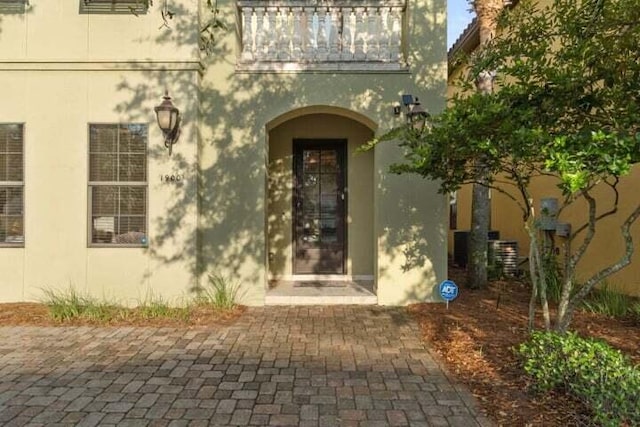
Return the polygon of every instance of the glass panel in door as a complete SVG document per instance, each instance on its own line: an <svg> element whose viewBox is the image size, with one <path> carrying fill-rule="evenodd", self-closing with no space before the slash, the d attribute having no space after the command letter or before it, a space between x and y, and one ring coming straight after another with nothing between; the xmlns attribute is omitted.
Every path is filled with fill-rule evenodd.
<svg viewBox="0 0 640 427"><path fill-rule="evenodd" d="M344 274L345 240L345 171L344 164L346 141L340 140L294 140L295 185L294 210L295 223L294 228L295 247L293 264L295 274Z"/></svg>

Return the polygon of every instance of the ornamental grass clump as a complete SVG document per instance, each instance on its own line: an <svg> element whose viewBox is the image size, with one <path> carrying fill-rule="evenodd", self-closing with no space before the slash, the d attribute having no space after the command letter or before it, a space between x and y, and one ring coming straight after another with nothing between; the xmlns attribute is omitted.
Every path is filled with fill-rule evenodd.
<svg viewBox="0 0 640 427"><path fill-rule="evenodd" d="M592 412L594 421L605 426L640 425L640 368L634 365L619 351L600 340L583 338L574 333L559 334L554 332L534 332L529 340L519 346L516 350L523 360L525 370L534 380L533 388L539 392L547 392L553 390L563 390L581 400Z"/></svg>
<svg viewBox="0 0 640 427"><path fill-rule="evenodd" d="M232 282L229 278L216 274L210 274L208 277L208 284L203 287L200 292L197 299L199 303L210 306L217 310L231 310L236 307L240 284L237 282Z"/></svg>
<svg viewBox="0 0 640 427"><path fill-rule="evenodd" d="M189 307L179 306L174 306L167 300L161 296L150 291L144 300L140 301L136 309L132 311L131 315L147 320L152 319L172 319L186 321L189 319Z"/></svg>
<svg viewBox="0 0 640 427"><path fill-rule="evenodd" d="M628 295L614 291L608 283L605 283L601 288L593 290L583 304L584 309L591 312L605 315L610 317L619 318L624 317L632 313L634 299Z"/></svg>
<svg viewBox="0 0 640 427"><path fill-rule="evenodd" d="M119 309L115 304L105 301L98 300L88 295L84 295L71 286L66 290L62 291L58 291L51 289L43 289L45 296L43 302L49 309L50 316L57 321L69 321L77 319L83 319L96 322L102 322L107 321L114 317L119 315Z"/></svg>

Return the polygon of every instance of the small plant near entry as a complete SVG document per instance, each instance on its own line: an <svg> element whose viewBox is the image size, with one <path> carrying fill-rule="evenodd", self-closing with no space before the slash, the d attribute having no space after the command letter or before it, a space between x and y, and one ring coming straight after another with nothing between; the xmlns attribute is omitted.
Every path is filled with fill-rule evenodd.
<svg viewBox="0 0 640 427"><path fill-rule="evenodd" d="M594 421L605 426L640 425L640 368L633 365L617 350L600 340L582 338L574 333L560 334L553 332L534 332L530 340L520 345L515 351L522 357L525 371L535 380L534 389L539 392L546 392L556 389L564 390L583 401L593 413Z"/></svg>
<svg viewBox="0 0 640 427"><path fill-rule="evenodd" d="M208 277L208 284L204 286L197 298L198 302L202 304L210 305L216 309L223 310L232 310L237 304L236 300L239 292L240 284L236 282L231 282L230 278L216 274L210 274Z"/></svg>
<svg viewBox="0 0 640 427"><path fill-rule="evenodd" d="M187 320L189 316L189 311L188 307L177 307L173 306L165 299L162 296L149 292L145 300L141 301L134 312L142 319L152 319L167 318L183 320Z"/></svg>
<svg viewBox="0 0 640 427"><path fill-rule="evenodd" d="M631 311L633 304L633 298L627 295L617 292L611 288L609 284L605 282L602 287L591 292L591 293L583 303L583 307L588 311L606 315L610 317L624 317L631 313Z"/></svg>
<svg viewBox="0 0 640 427"><path fill-rule="evenodd" d="M92 297L79 293L74 287L70 286L67 290L61 291L57 291L50 289L43 290L45 297L43 303L48 306L51 317L59 321L67 321L81 318L93 321L106 321L118 315L120 310L115 304L103 301L99 301Z"/></svg>

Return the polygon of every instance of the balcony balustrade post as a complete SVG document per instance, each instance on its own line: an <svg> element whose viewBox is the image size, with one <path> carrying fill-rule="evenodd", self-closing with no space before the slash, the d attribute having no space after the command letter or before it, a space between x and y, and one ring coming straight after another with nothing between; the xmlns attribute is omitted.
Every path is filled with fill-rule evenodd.
<svg viewBox="0 0 640 427"><path fill-rule="evenodd" d="M271 61L277 59L278 56L277 51L277 42L279 39L278 35L277 18L278 9L275 7L267 7L268 21L268 47L267 52L266 59Z"/></svg>
<svg viewBox="0 0 640 427"><path fill-rule="evenodd" d="M264 23L265 7L255 7L256 20L255 53L255 57L257 61L265 60L265 49L266 41Z"/></svg>
<svg viewBox="0 0 640 427"><path fill-rule="evenodd" d="M364 49L365 45L366 33L366 28L365 24L364 17L365 8L361 7L357 7L355 10L355 18L356 22L355 29L355 38L354 59L357 61L361 61L365 60L366 56Z"/></svg>
<svg viewBox="0 0 640 427"><path fill-rule="evenodd" d="M395 7L391 9L391 17L392 23L389 49L390 53L390 61L394 62L399 61L400 57L401 47L401 31L402 9Z"/></svg>
<svg viewBox="0 0 640 427"><path fill-rule="evenodd" d="M302 56L302 33L301 22L302 8L298 7L293 7L295 8L291 8L293 17L293 23L292 46L292 59L295 61L299 61Z"/></svg>
<svg viewBox="0 0 640 427"><path fill-rule="evenodd" d="M381 27L378 23L380 16L380 8L376 7L367 7L367 18L368 28L366 40L366 59L374 61L379 59L379 47L380 29Z"/></svg>
<svg viewBox="0 0 640 427"><path fill-rule="evenodd" d="M390 35L389 20L389 8L385 7L381 9L380 13L379 42L379 59L389 62L389 43Z"/></svg>
<svg viewBox="0 0 640 427"><path fill-rule="evenodd" d="M243 62L251 62L254 60L253 49L252 20L253 22L253 9L249 7L245 7L242 11L242 18L243 22L242 29L242 53L241 57Z"/></svg>
<svg viewBox="0 0 640 427"><path fill-rule="evenodd" d="M342 35L341 30L342 26L340 22L341 18L339 9L335 7L330 7L330 16L331 24L329 38L329 48L328 61L338 61L340 58L340 48Z"/></svg>
<svg viewBox="0 0 640 427"><path fill-rule="evenodd" d="M352 49L353 43L352 39L353 33L352 8L348 7L344 7L342 13L342 24L341 51L341 60L346 61L352 61L354 57Z"/></svg>
<svg viewBox="0 0 640 427"><path fill-rule="evenodd" d="M316 59L322 62L326 61L328 57L328 48L327 25L329 24L331 17L330 17L328 9L323 7L317 9L318 24L317 41Z"/></svg>
<svg viewBox="0 0 640 427"><path fill-rule="evenodd" d="M287 7L279 7L279 20L278 31L276 36L278 40L278 48L277 59L283 61L289 61L291 57L290 52L291 36L290 13L290 9Z"/></svg>
<svg viewBox="0 0 640 427"><path fill-rule="evenodd" d="M302 33L304 38L303 47L303 59L309 62L313 61L315 57L315 53L314 40L315 42L314 20L315 8L311 7L304 7L303 26L304 30Z"/></svg>

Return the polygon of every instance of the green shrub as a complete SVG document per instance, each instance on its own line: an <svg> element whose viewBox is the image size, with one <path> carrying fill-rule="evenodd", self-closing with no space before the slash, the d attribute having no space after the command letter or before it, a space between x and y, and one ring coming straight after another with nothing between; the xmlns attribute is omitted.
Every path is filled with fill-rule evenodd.
<svg viewBox="0 0 640 427"><path fill-rule="evenodd" d="M520 345L516 351L523 359L525 371L535 380L534 388L538 391L545 392L555 389L562 389L575 396L586 404L593 413L595 421L607 426L619 426L624 423L631 425L640 425L640 368L632 365L618 350L614 349L602 341L582 338L572 333L562 335L552 332L534 332L529 341Z"/></svg>
<svg viewBox="0 0 640 427"><path fill-rule="evenodd" d="M605 283L601 288L595 289L583 303L583 307L588 311L595 313L603 314L607 316L619 318L628 315L631 311L633 299L629 296L615 291L611 289L608 283Z"/></svg>
<svg viewBox="0 0 640 427"><path fill-rule="evenodd" d="M238 296L239 288L240 287L238 283L233 283L226 277L216 274L212 274L208 276L208 283L200 292L197 301L202 304L210 305L216 309L221 310L229 310L234 308L237 304L236 300Z"/></svg>

